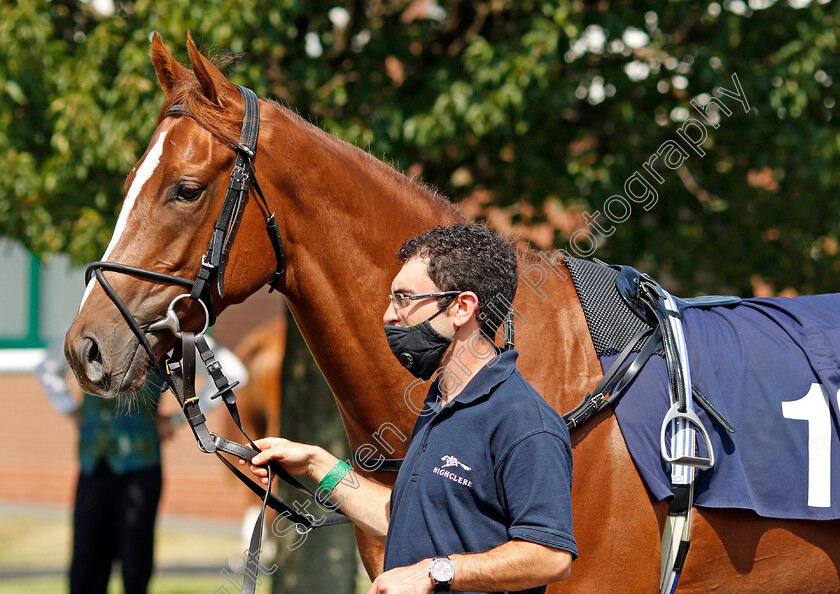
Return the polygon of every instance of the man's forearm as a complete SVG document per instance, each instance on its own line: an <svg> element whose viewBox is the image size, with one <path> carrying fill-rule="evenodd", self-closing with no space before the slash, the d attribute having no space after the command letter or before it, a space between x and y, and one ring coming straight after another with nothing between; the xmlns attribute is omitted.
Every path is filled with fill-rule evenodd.
<svg viewBox="0 0 840 594"><path fill-rule="evenodd" d="M572 556L569 552L521 540L513 540L483 553L469 554L454 554L449 556L454 566L454 579L450 590L461 591L514 591L537 587L569 577ZM429 575L431 559L425 559L413 565L394 568L377 576L370 588L369 594L377 594L387 592L432 592L433 583Z"/></svg>
<svg viewBox="0 0 840 594"><path fill-rule="evenodd" d="M457 554L449 556L455 568L455 575L451 590L484 591L506 591L527 589L566 579L570 572L572 556L569 552L526 541L514 540L482 553L470 554Z"/></svg>
<svg viewBox="0 0 840 594"><path fill-rule="evenodd" d="M329 494L329 501L335 505L366 533L384 543L389 521L389 506L391 491L388 487L360 475L352 468ZM320 447L317 452L313 454L308 473L315 481L320 482L340 460ZM319 498L324 497L326 493L315 493Z"/></svg>

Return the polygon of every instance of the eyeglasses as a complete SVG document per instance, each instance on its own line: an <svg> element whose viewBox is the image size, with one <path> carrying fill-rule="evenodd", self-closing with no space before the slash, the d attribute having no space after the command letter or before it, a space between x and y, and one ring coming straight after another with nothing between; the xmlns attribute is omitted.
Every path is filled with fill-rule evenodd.
<svg viewBox="0 0 840 594"><path fill-rule="evenodd" d="M388 298L391 304L397 309L401 309L406 307L409 305L409 301L419 300L428 298L439 297L454 297L461 294L461 291L445 291L442 292L407 295L400 293L389 294Z"/></svg>

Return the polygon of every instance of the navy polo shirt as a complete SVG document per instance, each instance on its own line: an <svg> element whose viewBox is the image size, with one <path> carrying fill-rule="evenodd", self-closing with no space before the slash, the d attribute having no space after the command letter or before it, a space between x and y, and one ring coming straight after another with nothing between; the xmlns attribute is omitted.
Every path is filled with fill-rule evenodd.
<svg viewBox="0 0 840 594"><path fill-rule="evenodd" d="M479 371L453 400L441 409L438 402L439 388L437 379L430 389L413 431L408 450L392 493L384 563L385 569L410 565L429 557L468 552L484 552L513 539L520 539L569 551L577 558L577 551L572 529L571 487L572 461L569 433L563 420L522 376L516 367L517 350L501 350L499 354ZM525 592L545 592L545 586Z"/></svg>

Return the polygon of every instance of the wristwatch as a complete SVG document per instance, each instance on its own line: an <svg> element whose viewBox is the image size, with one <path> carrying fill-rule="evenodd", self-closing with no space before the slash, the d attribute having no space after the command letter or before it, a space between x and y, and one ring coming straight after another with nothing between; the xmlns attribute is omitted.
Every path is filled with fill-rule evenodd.
<svg viewBox="0 0 840 594"><path fill-rule="evenodd" d="M454 576L454 566L451 560L445 556L433 558L429 567L429 575L434 584L434 592L449 592Z"/></svg>

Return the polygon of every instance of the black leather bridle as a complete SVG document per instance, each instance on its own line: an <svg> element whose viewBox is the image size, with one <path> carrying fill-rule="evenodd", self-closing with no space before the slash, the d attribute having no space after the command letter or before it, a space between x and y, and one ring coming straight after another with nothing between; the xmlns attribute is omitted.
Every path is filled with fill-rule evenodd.
<svg viewBox="0 0 840 594"><path fill-rule="evenodd" d="M123 264L103 261L97 261L88 265L85 272L86 284L94 276L114 303L152 361L156 359L145 332L105 277L103 271L113 271L160 283L177 285L190 289L189 297L204 304L208 317L206 321L211 327L215 322L217 314L210 287L211 283L215 277L219 296L224 297L224 275L231 246L237 231L251 187L255 190L260 208L265 218L266 228L277 262L274 275L268 283L272 292L285 273L285 257L283 243L278 226L256 178L253 161L256 154L260 117L258 100L254 92L247 88L236 85L245 100L245 110L239 144L234 147L236 158L223 204L198 272L194 280ZM167 110L165 117L190 116L189 110L184 105L174 105ZM145 325L145 330L149 330L154 323Z"/></svg>
<svg viewBox="0 0 840 594"><path fill-rule="evenodd" d="M285 273L285 260L283 244L278 225L257 181L253 163L256 154L260 116L258 99L251 89L236 85L245 100L245 109L239 144L234 147L236 157L224 202L198 272L194 280L119 263L101 261L93 262L86 268L85 279L86 285L94 276L117 308L148 355L154 370L174 393L202 451L216 454L238 478L263 499L262 511L255 525L248 555L242 592L254 592L266 504L294 523L297 530L349 522L339 510L318 520L310 514L296 509L271 492L272 479L275 475L324 504L324 496L319 498L276 463L268 463L268 487L264 489L249 479L221 455L222 451L249 461L259 450L245 432L240 419L233 390L236 384L229 383L201 333L181 332L179 321L173 310L176 301L188 298L201 304L205 312L205 329L215 323L217 315L210 285L215 278L218 295L224 297L224 274L230 252L251 188L255 190L277 264L273 277L268 283L272 292ZM178 296L171 303L164 318L141 326L134 316L104 276L104 271L117 272L150 281L184 287L190 292ZM209 431L195 395L196 350L219 391L212 398L221 397L233 419L246 438L250 447L224 438ZM181 339L165 366L157 362L146 331L169 330ZM187 106L175 105L166 110L165 117L191 116Z"/></svg>

